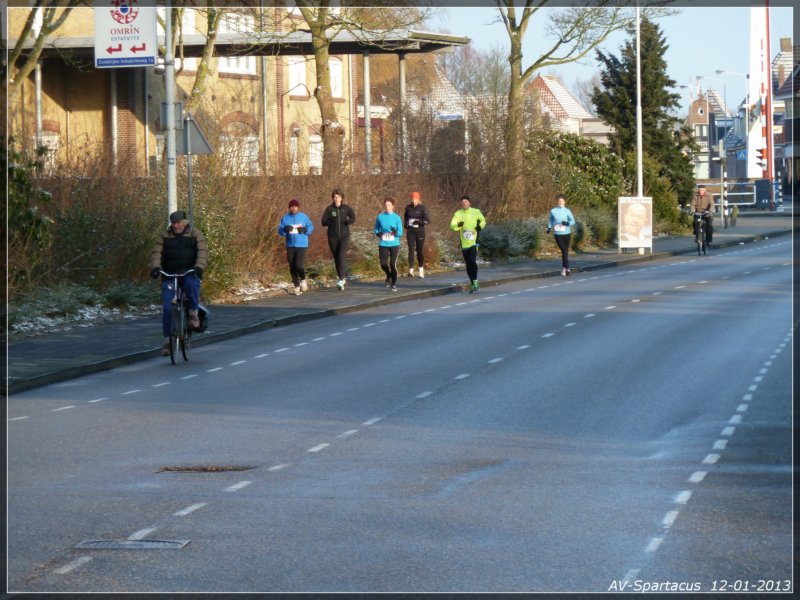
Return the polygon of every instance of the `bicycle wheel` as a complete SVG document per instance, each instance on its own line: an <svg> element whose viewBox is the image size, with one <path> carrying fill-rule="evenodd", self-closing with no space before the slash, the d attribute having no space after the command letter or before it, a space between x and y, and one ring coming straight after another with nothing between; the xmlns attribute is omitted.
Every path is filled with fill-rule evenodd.
<svg viewBox="0 0 800 600"><path fill-rule="evenodd" d="M173 306L172 309L170 323L170 358L173 365L177 364L177 359L179 350L181 330L181 320L183 312L178 306Z"/></svg>
<svg viewBox="0 0 800 600"><path fill-rule="evenodd" d="M184 361L188 361L189 359L191 348L191 341L190 339L191 333L189 329L188 316L188 308L184 306L184 310L181 311L181 351Z"/></svg>

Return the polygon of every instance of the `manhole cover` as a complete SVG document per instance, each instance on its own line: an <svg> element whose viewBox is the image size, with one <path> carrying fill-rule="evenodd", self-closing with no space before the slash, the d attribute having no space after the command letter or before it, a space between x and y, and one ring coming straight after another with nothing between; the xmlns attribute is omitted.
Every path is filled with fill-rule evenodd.
<svg viewBox="0 0 800 600"><path fill-rule="evenodd" d="M84 540L73 547L77 549L181 549L191 541L189 540Z"/></svg>
<svg viewBox="0 0 800 600"><path fill-rule="evenodd" d="M181 472L204 473L240 471L247 471L256 467L250 466L222 465L202 465L200 466L169 466L161 468L158 472Z"/></svg>

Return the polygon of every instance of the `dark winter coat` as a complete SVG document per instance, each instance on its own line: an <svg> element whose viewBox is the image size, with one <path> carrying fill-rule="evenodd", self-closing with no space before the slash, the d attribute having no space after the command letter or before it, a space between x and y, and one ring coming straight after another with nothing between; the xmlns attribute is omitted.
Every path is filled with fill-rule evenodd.
<svg viewBox="0 0 800 600"><path fill-rule="evenodd" d="M188 224L182 233L176 234L172 231L172 227L161 233L151 252L150 268L160 268L169 273L181 273L189 269L198 268L205 270L208 264L208 249L205 237L201 231Z"/></svg>
<svg viewBox="0 0 800 600"><path fill-rule="evenodd" d="M341 239L348 238L350 234L349 226L355 222L356 218L355 211L349 206L343 203L338 208L333 202L325 210L322 217L322 225L327 228L327 234L329 238L336 239Z"/></svg>
<svg viewBox="0 0 800 600"><path fill-rule="evenodd" d="M405 208L404 217L404 225L410 230L416 230L420 233L424 233L424 226L429 223L429 218L427 210L422 203L416 206L412 203Z"/></svg>

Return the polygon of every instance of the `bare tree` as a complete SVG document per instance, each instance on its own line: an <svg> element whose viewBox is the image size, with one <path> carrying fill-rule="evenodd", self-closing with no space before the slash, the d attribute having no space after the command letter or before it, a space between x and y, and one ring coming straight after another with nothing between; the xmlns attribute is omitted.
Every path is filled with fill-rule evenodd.
<svg viewBox="0 0 800 600"><path fill-rule="evenodd" d="M13 50L8 57L7 67L10 77L7 83L7 98L11 99L19 92L24 81L34 69L41 55L45 42L64 22L74 7L83 3L78 0L69 0L65 5L57 0L36 0L28 15L27 19ZM25 44L34 28L38 15L41 15L41 26L36 36L33 47L29 52L25 53Z"/></svg>
<svg viewBox="0 0 800 600"><path fill-rule="evenodd" d="M601 82L599 73L595 73L591 78L575 81L572 87L573 92L584 108L591 114L596 117L597 115L597 110L592 100L592 96L595 88L601 88Z"/></svg>
<svg viewBox="0 0 800 600"><path fill-rule="evenodd" d="M523 64L522 46L527 29L531 21L547 4L546 0L526 0L524 6L518 11L513 0L496 0L501 19L509 36L510 46L509 54L510 76L505 134L507 154L506 159L506 171L503 197L497 209L498 216L505 216L510 204L521 200L524 193L524 180L523 159L525 132L523 124L524 96L524 85L538 69L578 61L604 41L611 33L628 25L633 17L632 11L613 6L609 2L601 1L590 7L570 7L559 10L551 9L547 12L546 34L554 40L551 46L525 68Z"/></svg>

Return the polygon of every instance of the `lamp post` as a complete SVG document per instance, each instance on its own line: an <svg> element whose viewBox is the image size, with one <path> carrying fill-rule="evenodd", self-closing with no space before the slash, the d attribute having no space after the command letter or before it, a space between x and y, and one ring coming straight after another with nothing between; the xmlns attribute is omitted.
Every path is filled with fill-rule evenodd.
<svg viewBox="0 0 800 600"><path fill-rule="evenodd" d="M744 134L745 139L747 139L749 132L750 121L749 110L750 101L749 92L749 74L744 74L732 71L717 69L715 74L726 74L739 76L745 79L746 91L745 107L746 111Z"/></svg>

